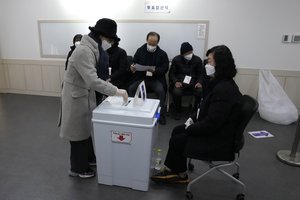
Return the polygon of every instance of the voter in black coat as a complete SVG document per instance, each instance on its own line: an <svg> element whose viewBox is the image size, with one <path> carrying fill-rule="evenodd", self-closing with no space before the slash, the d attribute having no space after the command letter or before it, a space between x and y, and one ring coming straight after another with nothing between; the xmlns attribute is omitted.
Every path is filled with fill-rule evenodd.
<svg viewBox="0 0 300 200"><path fill-rule="evenodd" d="M175 107L175 119L180 119L181 109L181 104L182 96L187 95L193 95L195 98L194 107L195 109L199 105L202 93L203 86L205 74L205 70L200 57L194 55L193 51L193 47L187 42L181 43L180 54L173 58L169 73L170 89Z"/></svg>
<svg viewBox="0 0 300 200"><path fill-rule="evenodd" d="M186 173L187 167L187 156L194 158L201 157L201 159L213 160L217 159L224 160L233 160L234 151L232 147L233 145L235 130L237 126L239 110L241 106L242 95L233 79L236 74L236 67L231 52L228 47L223 45L214 47L208 51L208 64L205 66L207 75L212 77L206 89L206 95L201 105L199 114L196 113L187 120L185 124L177 126L173 129L165 162L165 169L151 177L153 181L162 182L188 183L189 179ZM214 150L219 151L221 148L222 154L215 155Z"/></svg>
<svg viewBox="0 0 300 200"><path fill-rule="evenodd" d="M115 40L115 41L111 48L110 47L107 51L109 58L109 68L110 73L108 81L119 88L126 89L127 91L128 84L130 80L130 75L131 75L128 61L127 54L125 50L119 47L119 43L120 39L119 38Z"/></svg>
<svg viewBox="0 0 300 200"><path fill-rule="evenodd" d="M134 64L130 67L133 75L133 81L128 88L128 92L129 96L133 97L140 82L145 81L145 83L147 90L151 89L158 97L160 101L161 111L160 120L159 118L159 123L163 125L166 124L165 113L165 103L167 87L165 74L167 73L169 66L169 61L166 52L161 49L158 45L160 39L160 35L155 32L149 32L146 38L147 42L138 49L135 54L133 59L133 63ZM136 64L155 67L146 71L139 71L133 66Z"/></svg>

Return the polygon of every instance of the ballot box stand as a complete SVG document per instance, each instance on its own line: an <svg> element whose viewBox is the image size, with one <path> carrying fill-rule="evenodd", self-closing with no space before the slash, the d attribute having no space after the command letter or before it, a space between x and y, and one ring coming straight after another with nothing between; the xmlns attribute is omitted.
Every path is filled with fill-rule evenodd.
<svg viewBox="0 0 300 200"><path fill-rule="evenodd" d="M148 191L149 185L149 179L151 171L152 150L154 147L156 142L158 131L158 118L160 109L159 104L159 100L153 99L146 99L144 103L140 105L134 105L133 98L129 98L130 102L125 105L119 97L109 97L93 111L93 118L95 151L97 162L97 167L98 183L100 184L122 186L131 188L137 190Z"/></svg>

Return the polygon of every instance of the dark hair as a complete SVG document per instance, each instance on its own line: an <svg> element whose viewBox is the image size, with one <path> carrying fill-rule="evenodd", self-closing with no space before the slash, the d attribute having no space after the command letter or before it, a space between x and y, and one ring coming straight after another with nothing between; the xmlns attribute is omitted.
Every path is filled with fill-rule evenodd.
<svg viewBox="0 0 300 200"><path fill-rule="evenodd" d="M75 44L75 41L79 39L80 41L82 37L82 35L80 34L76 34L73 38L73 44Z"/></svg>
<svg viewBox="0 0 300 200"><path fill-rule="evenodd" d="M157 44L160 40L160 35L158 33L154 32L149 32L147 35L146 40L148 41L149 36L157 36L158 39Z"/></svg>
<svg viewBox="0 0 300 200"><path fill-rule="evenodd" d="M210 54L210 52L213 56L215 61L215 78L233 78L236 74L237 72L236 67L232 54L230 50L227 46L223 45L218 45L220 46L216 46L208 50L206 55Z"/></svg>
<svg viewBox="0 0 300 200"><path fill-rule="evenodd" d="M208 55L214 51L218 46L214 46L216 47L212 47L211 49L207 50L206 55L207 58L208 56Z"/></svg>

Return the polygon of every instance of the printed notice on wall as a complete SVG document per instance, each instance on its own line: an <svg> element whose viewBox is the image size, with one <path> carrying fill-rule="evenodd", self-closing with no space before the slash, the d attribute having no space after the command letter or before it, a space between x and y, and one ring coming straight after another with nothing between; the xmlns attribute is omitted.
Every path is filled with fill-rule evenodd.
<svg viewBox="0 0 300 200"><path fill-rule="evenodd" d="M206 29L206 24L198 24L197 37L199 39L205 39Z"/></svg>
<svg viewBox="0 0 300 200"><path fill-rule="evenodd" d="M164 1L156 1L152 0L154 1L146 1L145 4L145 13L170 13L170 4L168 2Z"/></svg>

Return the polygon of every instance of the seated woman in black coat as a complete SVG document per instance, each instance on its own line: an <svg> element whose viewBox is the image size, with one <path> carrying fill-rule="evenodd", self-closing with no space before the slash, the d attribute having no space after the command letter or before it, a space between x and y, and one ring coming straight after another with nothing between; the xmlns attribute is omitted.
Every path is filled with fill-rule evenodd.
<svg viewBox="0 0 300 200"><path fill-rule="evenodd" d="M236 74L236 67L230 49L223 45L210 48L207 53L208 64L205 66L207 75L211 78L205 89L204 99L200 107L200 112L196 113L187 120L185 124L177 126L173 129L165 162L165 166L163 170L151 177L152 180L156 182L179 183L188 183L189 179L186 173L187 167L187 156L193 158L200 158L207 161L216 160L234 160L233 146L234 136L234 131L237 125L239 110L241 104L242 96L233 78Z"/></svg>

